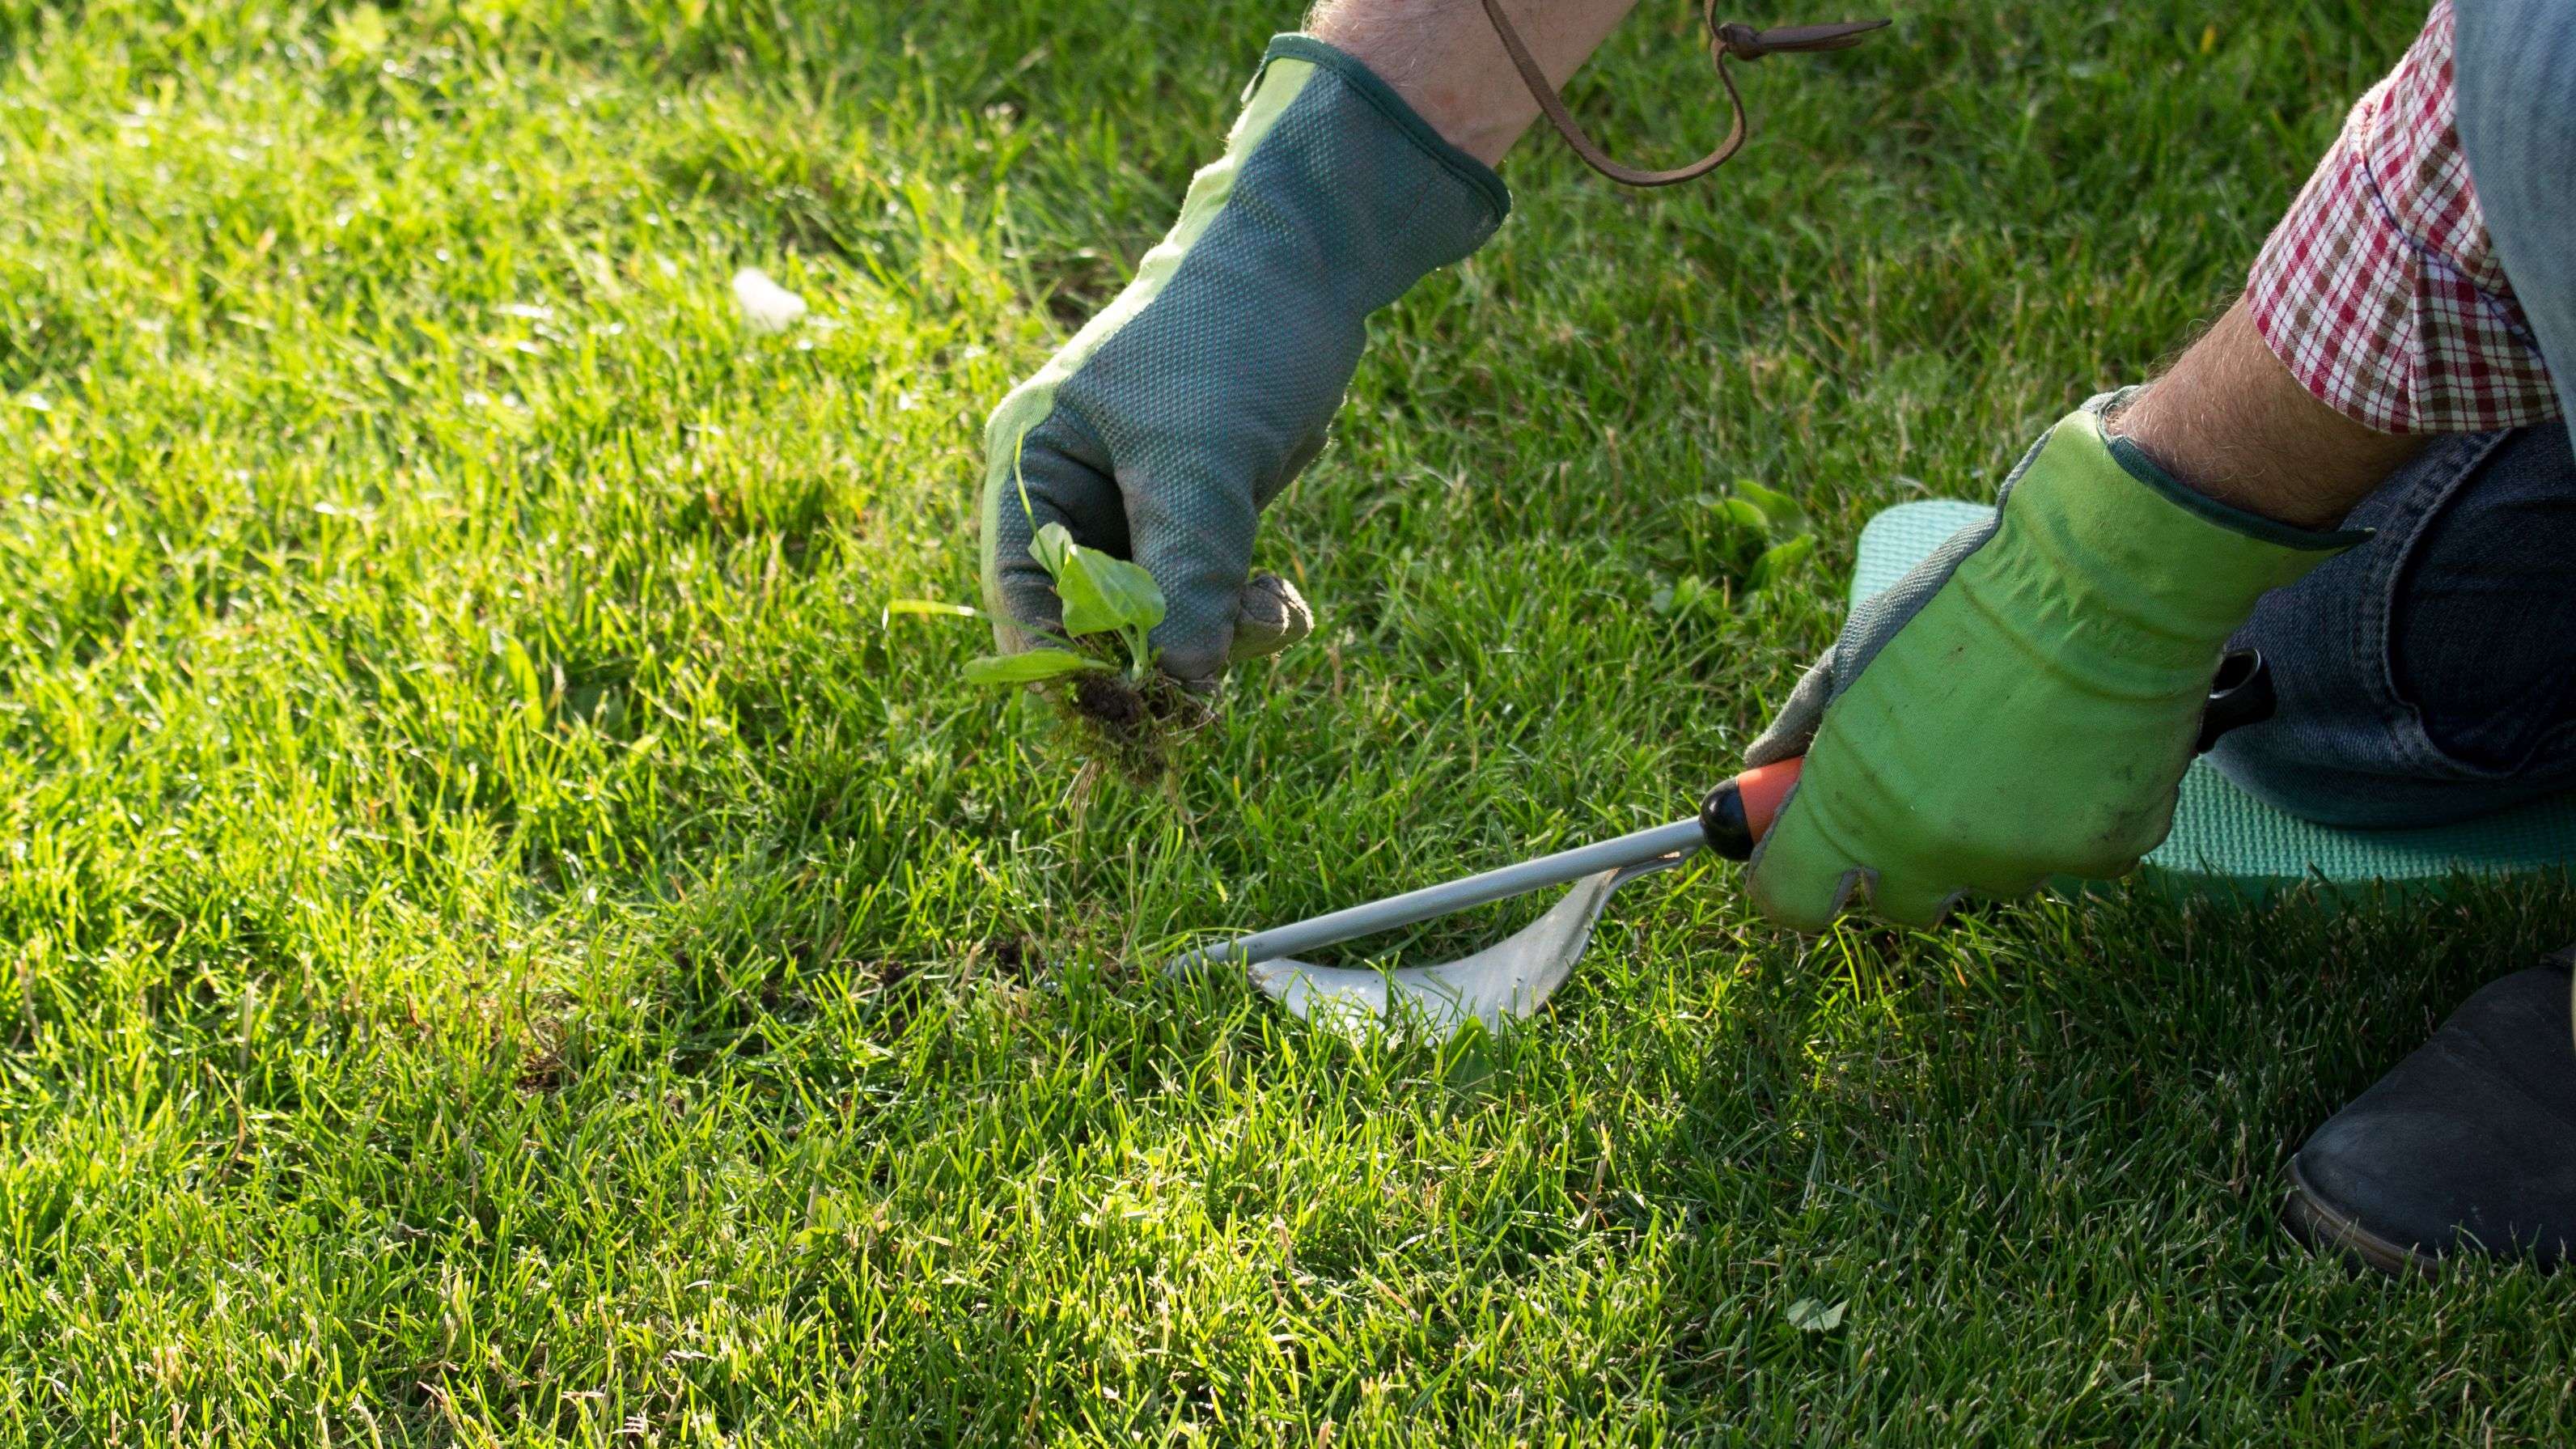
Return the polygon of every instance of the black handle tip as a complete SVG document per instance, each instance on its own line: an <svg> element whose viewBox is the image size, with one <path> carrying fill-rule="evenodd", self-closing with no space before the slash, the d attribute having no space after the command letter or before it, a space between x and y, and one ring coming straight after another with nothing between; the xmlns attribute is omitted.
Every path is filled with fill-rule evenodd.
<svg viewBox="0 0 2576 1449"><path fill-rule="evenodd" d="M1699 815L1699 822L1709 849L1721 857L1740 862L1749 860L1758 841L1745 814L1742 794L1735 781L1730 779L1709 792L1703 800Z"/></svg>

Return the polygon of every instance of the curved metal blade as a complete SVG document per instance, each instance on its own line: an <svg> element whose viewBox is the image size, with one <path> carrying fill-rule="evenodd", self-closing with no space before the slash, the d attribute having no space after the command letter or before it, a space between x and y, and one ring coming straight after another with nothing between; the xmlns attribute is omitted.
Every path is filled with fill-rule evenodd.
<svg viewBox="0 0 2576 1449"><path fill-rule="evenodd" d="M1543 915L1502 942L1448 963L1392 970L1322 967L1290 959L1274 959L1249 966L1250 978L1261 990L1301 1017L1359 1039L1405 1024L1446 1039L1472 1019L1493 1030L1505 1019L1532 1016L1565 979L1584 952L1609 895L1628 880L1681 864L1686 855L1674 855L1585 877Z"/></svg>

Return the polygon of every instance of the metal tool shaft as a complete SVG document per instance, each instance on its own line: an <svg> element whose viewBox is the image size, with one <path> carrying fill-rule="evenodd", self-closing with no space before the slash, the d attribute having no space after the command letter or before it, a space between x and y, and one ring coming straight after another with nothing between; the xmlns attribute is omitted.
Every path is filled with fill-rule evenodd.
<svg viewBox="0 0 2576 1449"><path fill-rule="evenodd" d="M1277 959L1553 886L1566 884L1602 871L1637 865L1670 856L1687 856L1707 843L1699 820L1694 817L1320 916L1197 948L1174 959L1165 969L1180 972L1229 961L1248 965Z"/></svg>

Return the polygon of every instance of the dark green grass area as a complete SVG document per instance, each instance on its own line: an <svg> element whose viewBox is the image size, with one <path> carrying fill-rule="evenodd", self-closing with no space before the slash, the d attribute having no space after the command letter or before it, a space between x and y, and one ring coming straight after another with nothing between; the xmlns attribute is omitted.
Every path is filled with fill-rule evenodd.
<svg viewBox="0 0 2576 1449"><path fill-rule="evenodd" d="M1276 509L1262 549L1322 610L1314 643L1246 674L1165 795L1087 774L1039 709L963 686L972 628L879 614L890 596L970 597L981 416L1134 265L1217 140L1282 3L478 0L399 7L0 3L0 1135L0 1440L16 1444L1779 1443L2565 1442L2575 1336L2562 1285L2513 1269L2391 1284L2302 1256L2274 1226L2284 1153L2480 982L2576 935L2576 894L2540 885L2349 909L2038 901L1914 937L1859 927L1803 944L1752 919L1722 864L1637 885L1548 1015L1507 1038L1349 1049L1227 989L1171 990L1141 969L1192 930L1276 922L1685 812L1831 633L1859 521L1893 500L1985 492L2035 429L2095 388L2140 377L2219 308L2346 107L2412 33L2407 5L1920 5L1860 52L1753 67L1754 146L1711 184L1646 197L1612 189L1536 142L1508 165L1519 211L1492 247L1381 318L1331 453ZM1671 154L1723 127L1681 4L1640 13L1574 94L1622 150ZM1745 587L1758 544L1710 503L1747 478L1802 499L1824 546L1786 585ZM804 328L752 337L726 291L740 265L764 266L815 306ZM1799 1299L1847 1305L1832 1332L1792 1326ZM1699 608L1650 606L1680 578L1710 586Z"/></svg>

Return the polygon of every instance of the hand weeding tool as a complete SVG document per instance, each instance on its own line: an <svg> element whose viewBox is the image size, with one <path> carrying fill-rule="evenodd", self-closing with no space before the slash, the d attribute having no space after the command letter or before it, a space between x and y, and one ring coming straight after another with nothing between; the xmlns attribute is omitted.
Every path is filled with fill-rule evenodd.
<svg viewBox="0 0 2576 1449"><path fill-rule="evenodd" d="M1165 971L1187 973L1240 962L1258 987L1301 1017L1366 1032L1394 1018L1410 1018L1437 1035L1451 1035L1471 1019L1493 1028L1506 1018L1531 1016L1571 972L1611 894L1628 881L1682 864L1703 848L1738 862L1749 858L1798 778L1803 760L1790 759L1746 771L1709 792L1696 816L1191 950L1167 964ZM1297 954L1571 882L1573 888L1541 917L1495 945L1450 962L1390 970L1319 966L1293 959ZM2270 717L2276 704L2268 667L2257 651L2228 653L2213 681L2196 750L2205 752L2229 729Z"/></svg>

